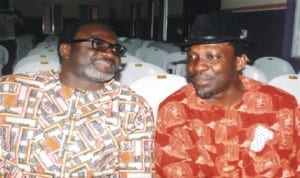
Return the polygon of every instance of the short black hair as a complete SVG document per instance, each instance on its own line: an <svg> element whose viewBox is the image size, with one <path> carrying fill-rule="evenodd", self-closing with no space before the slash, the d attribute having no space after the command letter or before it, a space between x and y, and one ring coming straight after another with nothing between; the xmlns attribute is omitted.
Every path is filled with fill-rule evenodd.
<svg viewBox="0 0 300 178"><path fill-rule="evenodd" d="M80 29L82 27L88 24L97 24L104 25L110 28L111 28L107 23L99 21L100 20L88 20L84 19L82 20L75 20L68 23L62 32L59 36L59 42L58 44L71 42L73 40L77 33Z"/></svg>
<svg viewBox="0 0 300 178"><path fill-rule="evenodd" d="M234 51L234 54L237 56L241 56L243 54L248 54L250 50L253 46L250 45L241 41L230 41L229 44L233 47Z"/></svg>
<svg viewBox="0 0 300 178"><path fill-rule="evenodd" d="M78 20L74 20L67 23L64 29L59 36L58 45L58 54L61 59L61 56L59 52L60 45L63 43L70 43L75 37L77 33L80 29L82 27L88 24L97 24L104 25L111 29L114 32L109 25L105 22L99 21L101 20L87 19L82 19Z"/></svg>

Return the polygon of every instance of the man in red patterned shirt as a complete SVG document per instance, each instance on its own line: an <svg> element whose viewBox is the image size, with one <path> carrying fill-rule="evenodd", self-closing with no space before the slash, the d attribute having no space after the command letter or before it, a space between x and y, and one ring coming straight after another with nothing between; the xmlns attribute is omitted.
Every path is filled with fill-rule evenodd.
<svg viewBox="0 0 300 178"><path fill-rule="evenodd" d="M241 71L247 63L247 48L253 44L240 35L241 29L233 14L226 12L211 12L213 13L199 15L194 23L187 42L182 45L187 48L187 72L190 83L169 96L159 106L156 136L155 135L156 173L158 178L227 177L298 177L300 169L299 163L300 159L299 146L300 142L299 131L299 119L296 114L298 106L295 97L281 90L240 75Z"/></svg>

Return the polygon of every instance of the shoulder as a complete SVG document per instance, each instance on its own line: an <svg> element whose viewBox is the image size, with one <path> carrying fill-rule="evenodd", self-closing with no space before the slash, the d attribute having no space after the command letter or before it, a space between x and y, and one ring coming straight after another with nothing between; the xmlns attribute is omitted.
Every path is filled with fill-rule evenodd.
<svg viewBox="0 0 300 178"><path fill-rule="evenodd" d="M294 98L294 96L293 96L287 92L281 89L270 85L266 83L262 83L258 81L246 77L242 77L242 81L245 91L253 92L257 91L270 95L278 96L279 98L286 97L290 98Z"/></svg>
<svg viewBox="0 0 300 178"><path fill-rule="evenodd" d="M189 84L187 84L177 90L172 93L171 93L162 101L160 105L165 105L166 103L173 102L179 102L184 100L188 98L195 93L194 88L190 82Z"/></svg>
<svg viewBox="0 0 300 178"><path fill-rule="evenodd" d="M295 97L296 96L294 96L286 91L283 90L279 88L269 85L263 85L260 89L259 91L265 94L270 96L272 98L273 102L278 102L278 104L282 104L297 105L297 101Z"/></svg>
<svg viewBox="0 0 300 178"><path fill-rule="evenodd" d="M148 102L145 98L138 94L128 86L120 83L116 81L112 81L105 88L107 95L109 95L112 100L112 105L117 106L119 111L121 112L125 112L136 115L135 118L140 118L136 116L141 116L142 118L149 119L153 117L152 108Z"/></svg>
<svg viewBox="0 0 300 178"><path fill-rule="evenodd" d="M29 73L19 74L7 75L0 77L0 87L2 88L5 86L21 86L32 87L36 87L40 88L53 79L57 79L58 78L58 74L56 72L52 71L43 71L39 72Z"/></svg>
<svg viewBox="0 0 300 178"><path fill-rule="evenodd" d="M273 86L255 81L251 79L245 79L244 81L243 79L244 88L245 92L243 98L243 102L248 104L254 106L254 105L266 108L277 110L281 108L290 108L292 109L298 106L295 96L283 90Z"/></svg>
<svg viewBox="0 0 300 178"><path fill-rule="evenodd" d="M107 91L111 90L113 93L114 97L118 98L118 100L125 101L129 103L144 104L148 105L145 99L140 95L133 90L128 86L124 84L122 84L115 80L112 80L107 86L106 84L106 89Z"/></svg>

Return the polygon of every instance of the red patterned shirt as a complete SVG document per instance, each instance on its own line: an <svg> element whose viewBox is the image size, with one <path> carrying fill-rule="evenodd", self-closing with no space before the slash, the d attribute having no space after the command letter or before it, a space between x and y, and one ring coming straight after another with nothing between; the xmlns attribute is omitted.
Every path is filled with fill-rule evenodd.
<svg viewBox="0 0 300 178"><path fill-rule="evenodd" d="M230 108L222 108L211 105L196 96L194 88L191 83L171 95L162 102L159 108L157 130L155 138L156 170L157 174L157 178L181 178L228 177L232 178L241 177L295 177L300 171L300 154L299 149L300 139L299 135L300 127L299 117L297 117L297 103L294 97L274 87L268 86L247 78L241 77L244 87L244 94L241 102Z"/></svg>
<svg viewBox="0 0 300 178"><path fill-rule="evenodd" d="M103 89L96 91L84 91L66 87L60 82L58 72L52 71L47 71L34 74L4 76L0 80L0 141L1 145L0 154L0 176L9 177L59 177L63 178L70 177L122 177L126 178L135 177L152 177L153 169L153 142L154 122L153 115L149 106L144 99L128 88L115 81L108 82Z"/></svg>

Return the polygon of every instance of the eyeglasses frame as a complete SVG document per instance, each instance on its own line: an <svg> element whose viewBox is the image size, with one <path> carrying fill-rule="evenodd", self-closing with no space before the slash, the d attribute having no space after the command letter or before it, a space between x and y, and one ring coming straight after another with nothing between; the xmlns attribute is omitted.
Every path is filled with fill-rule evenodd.
<svg viewBox="0 0 300 178"><path fill-rule="evenodd" d="M96 46L95 48L95 42L97 41L101 41L106 43L109 44L107 48L106 49L102 49L102 51L104 51L108 49L109 48L111 48L114 54L115 54L120 57L124 56L125 52L126 54L127 48L122 45L118 43L113 44L113 43L107 41L99 38L88 38L86 39L76 39L69 42L70 43L76 43L87 42L91 42L92 46L92 49L98 50ZM124 51L122 53L118 52L117 53L116 47L118 47L123 50L120 51Z"/></svg>

